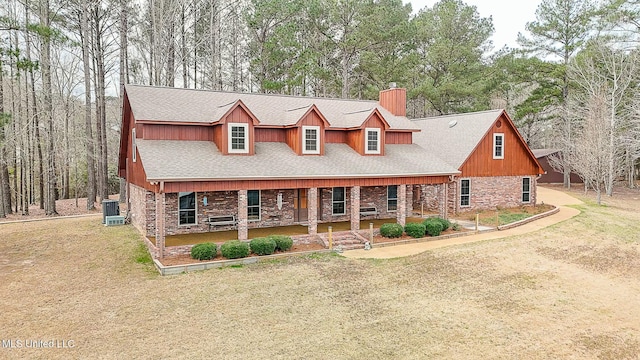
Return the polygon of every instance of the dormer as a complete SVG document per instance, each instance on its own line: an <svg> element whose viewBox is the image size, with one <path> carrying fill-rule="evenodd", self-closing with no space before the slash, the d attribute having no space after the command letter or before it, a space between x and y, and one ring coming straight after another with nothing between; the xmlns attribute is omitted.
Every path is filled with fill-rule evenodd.
<svg viewBox="0 0 640 360"><path fill-rule="evenodd" d="M290 148L298 155L324 155L325 133L325 129L331 125L315 105L287 110L286 116L297 119L296 123L290 127L286 129L286 141Z"/></svg>
<svg viewBox="0 0 640 360"><path fill-rule="evenodd" d="M223 113L219 121L214 125L213 140L222 154L226 155L255 155L254 132L254 127L260 123L255 116L240 99L234 102L220 106L218 110Z"/></svg>
<svg viewBox="0 0 640 360"><path fill-rule="evenodd" d="M349 146L351 147L361 155L369 156L372 155L384 155L385 134L386 130L390 127L388 123L377 108L374 108L366 119L359 128L348 131L347 137Z"/></svg>

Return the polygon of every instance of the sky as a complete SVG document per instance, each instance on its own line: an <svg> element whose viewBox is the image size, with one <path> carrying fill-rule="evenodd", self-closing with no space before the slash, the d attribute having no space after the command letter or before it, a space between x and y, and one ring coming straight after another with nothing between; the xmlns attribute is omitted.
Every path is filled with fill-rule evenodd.
<svg viewBox="0 0 640 360"><path fill-rule="evenodd" d="M518 47L517 40L518 31L526 34L525 24L535 20L535 11L542 0L463 0L467 5L476 6L477 10L481 17L492 17L494 28L494 34L491 39L494 47L492 53L506 45L512 48ZM432 7L438 0L404 0L405 3L410 2L415 13L427 6Z"/></svg>

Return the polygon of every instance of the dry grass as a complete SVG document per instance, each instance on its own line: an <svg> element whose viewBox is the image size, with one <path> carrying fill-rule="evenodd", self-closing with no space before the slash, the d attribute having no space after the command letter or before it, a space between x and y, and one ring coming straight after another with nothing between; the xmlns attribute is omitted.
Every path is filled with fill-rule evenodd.
<svg viewBox="0 0 640 360"><path fill-rule="evenodd" d="M102 227L97 218L73 219L0 226L0 333L3 339L75 340L74 349L0 349L0 358L122 358L327 359L524 358L637 359L640 352L640 212L640 201L627 196L607 200L607 207L597 207L588 202L580 216L535 234L440 249L405 259L358 261L323 255L160 278L148 264L138 264L139 236L132 227Z"/></svg>
<svg viewBox="0 0 640 360"><path fill-rule="evenodd" d="M525 206L510 208L500 208L493 210L484 210L477 213L479 217L479 224L487 226L497 226L509 224L526 218L552 210L554 207L547 204L540 204L533 206ZM460 215L465 220L475 221L476 212L467 212Z"/></svg>

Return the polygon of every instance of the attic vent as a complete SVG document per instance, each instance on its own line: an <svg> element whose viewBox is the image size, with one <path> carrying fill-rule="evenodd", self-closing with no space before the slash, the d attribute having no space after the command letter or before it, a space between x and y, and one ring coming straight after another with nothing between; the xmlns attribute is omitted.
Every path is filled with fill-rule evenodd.
<svg viewBox="0 0 640 360"><path fill-rule="evenodd" d="M457 125L457 120L452 120L448 123L448 127L451 128L452 128Z"/></svg>

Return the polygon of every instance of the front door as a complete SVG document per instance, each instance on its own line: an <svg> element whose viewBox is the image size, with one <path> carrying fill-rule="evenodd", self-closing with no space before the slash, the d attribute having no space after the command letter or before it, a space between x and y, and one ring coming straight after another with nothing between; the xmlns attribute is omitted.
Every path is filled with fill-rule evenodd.
<svg viewBox="0 0 640 360"><path fill-rule="evenodd" d="M294 208L294 222L306 222L308 219L307 191L308 189L295 189Z"/></svg>

